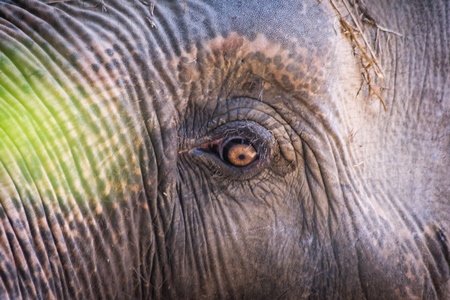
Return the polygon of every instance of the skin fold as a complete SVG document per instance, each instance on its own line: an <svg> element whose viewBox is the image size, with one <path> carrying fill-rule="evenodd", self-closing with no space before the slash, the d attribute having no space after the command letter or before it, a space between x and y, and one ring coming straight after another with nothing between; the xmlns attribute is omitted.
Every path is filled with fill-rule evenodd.
<svg viewBox="0 0 450 300"><path fill-rule="evenodd" d="M450 295L450 178L447 173L450 163L450 3L445 0L385 0L354 2L364 9L352 12L365 23L364 37L376 56L383 78L367 77L371 70L343 20L352 21L347 2L310 0L294 1L8 1L0 1L0 299L394 299L447 299Z"/></svg>

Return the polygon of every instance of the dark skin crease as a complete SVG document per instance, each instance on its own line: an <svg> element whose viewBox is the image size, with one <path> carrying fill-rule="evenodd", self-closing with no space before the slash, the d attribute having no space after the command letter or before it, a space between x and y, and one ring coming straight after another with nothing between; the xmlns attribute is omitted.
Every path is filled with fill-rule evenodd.
<svg viewBox="0 0 450 300"><path fill-rule="evenodd" d="M445 12L450 11L447 1L373 1L355 14L372 16L364 34L376 53L386 78L378 87L384 103L370 95L358 50L342 26L338 12L352 22L342 3L323 1L197 1L105 2L58 1L49 3L22 1L0 5L0 298L153 299L415 299L446 299L450 290L448 176L449 150L448 53L448 26ZM393 36L382 27L402 34Z"/></svg>

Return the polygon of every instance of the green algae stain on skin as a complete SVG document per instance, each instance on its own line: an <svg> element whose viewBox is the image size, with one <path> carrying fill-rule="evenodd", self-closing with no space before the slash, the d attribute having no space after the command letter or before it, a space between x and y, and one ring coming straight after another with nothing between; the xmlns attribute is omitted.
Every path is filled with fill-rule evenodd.
<svg viewBox="0 0 450 300"><path fill-rule="evenodd" d="M40 180L43 176L45 169L39 156L43 149L39 148L33 121L33 113L40 113L38 108L32 105L28 108L21 102L34 103L31 98L32 90L29 85L15 85L15 82L21 80L13 77L14 81L9 78L5 78L3 73L0 80L3 84L0 88L0 127L0 159L8 172L8 174L0 174L0 180L8 176L12 178L16 178L15 187L21 187L32 186L34 181Z"/></svg>
<svg viewBox="0 0 450 300"><path fill-rule="evenodd" d="M124 107L124 99L119 96L126 92L118 88L113 91L102 89L102 81L97 82L95 86L87 85L82 74L75 66L60 66L49 60L45 66L31 53L13 51L9 46L7 52L1 53L4 43L0 47L0 190L0 202L12 197L27 198L29 194L37 198L42 197L59 206L63 203L68 203L68 208L74 205L83 206L101 202L112 203L126 194L141 180L141 175L133 173L139 166L137 146L142 145L138 131L140 121L130 107ZM72 74L72 78L62 76L57 74Z"/></svg>
<svg viewBox="0 0 450 300"><path fill-rule="evenodd" d="M64 108L62 104L66 96L54 80L50 80L47 72L32 65L33 57L21 59L20 55L16 53L9 57L2 53L0 57L0 160L4 167L0 174L0 182L11 180L14 184L15 192L22 194L27 191L37 194L45 194L46 190L59 194L70 195L72 189L82 189L76 179L77 167L74 162L72 150L62 129L68 122L62 119L71 115L69 106Z"/></svg>

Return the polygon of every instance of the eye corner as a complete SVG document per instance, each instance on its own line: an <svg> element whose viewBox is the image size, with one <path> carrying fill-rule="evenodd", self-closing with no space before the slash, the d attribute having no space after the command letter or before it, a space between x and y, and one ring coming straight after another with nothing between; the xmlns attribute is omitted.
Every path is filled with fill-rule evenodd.
<svg viewBox="0 0 450 300"><path fill-rule="evenodd" d="M211 154L218 153L221 145L223 141L223 139L217 139L212 141L206 142L204 143L194 149L202 152Z"/></svg>

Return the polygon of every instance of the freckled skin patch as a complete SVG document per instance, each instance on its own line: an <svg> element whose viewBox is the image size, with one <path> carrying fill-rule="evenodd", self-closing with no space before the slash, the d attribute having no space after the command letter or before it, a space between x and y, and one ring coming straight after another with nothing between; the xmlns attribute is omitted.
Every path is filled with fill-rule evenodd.
<svg viewBox="0 0 450 300"><path fill-rule="evenodd" d="M260 33L252 42L232 32L228 38L219 37L209 41L205 48L212 53L184 53L181 58L172 63L178 72L178 77L181 82L187 85L188 90L191 83L199 81L201 77L205 77L204 71L212 73L208 76L218 76L213 73L218 69L199 68L199 65L205 64L209 64L210 55L220 57L219 63L225 68L233 68L234 76L239 77L241 73L245 72L250 73L255 77L259 77L264 82L262 88L267 87L271 84L279 84L285 89L291 92L306 93L311 94L318 93L323 86L322 82L326 82L326 78L320 77L312 79L310 74L319 74L318 69L323 67L323 63L319 58L315 58L313 53L309 52L306 48L298 47L294 56L288 51L284 49L278 44L274 44L270 42ZM247 81L243 83L243 89L250 91L255 89L255 84L260 85L261 83L257 83L253 81ZM303 64L292 58L297 58L304 55ZM261 86L257 86L258 93L261 93ZM317 62L318 66L313 65Z"/></svg>

